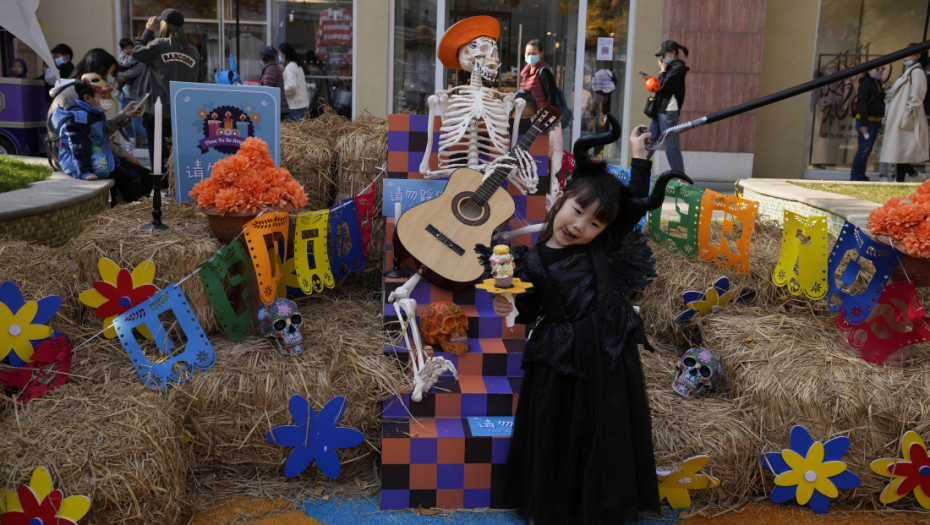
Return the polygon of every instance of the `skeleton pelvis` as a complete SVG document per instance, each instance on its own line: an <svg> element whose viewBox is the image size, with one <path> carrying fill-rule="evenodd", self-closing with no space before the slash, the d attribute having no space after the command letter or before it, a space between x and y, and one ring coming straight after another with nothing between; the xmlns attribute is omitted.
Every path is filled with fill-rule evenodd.
<svg viewBox="0 0 930 525"><path fill-rule="evenodd" d="M470 282L482 276L484 269L479 263L474 250L475 243L489 244L494 230L510 218L514 211L514 201L508 192L500 187L495 188L490 196L475 199L475 192L482 183L482 174L472 169L462 168L452 173L442 194L434 199L420 204L406 211L400 218L397 225L397 237L406 252L433 272L446 279L456 282Z"/></svg>

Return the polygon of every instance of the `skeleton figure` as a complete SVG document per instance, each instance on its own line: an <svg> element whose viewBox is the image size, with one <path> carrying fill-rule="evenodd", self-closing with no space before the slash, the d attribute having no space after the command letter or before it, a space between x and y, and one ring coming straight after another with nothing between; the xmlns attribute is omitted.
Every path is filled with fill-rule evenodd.
<svg viewBox="0 0 930 525"><path fill-rule="evenodd" d="M271 305L263 306L258 312L259 328L260 334L268 339L276 351L282 355L290 355L302 353L302 330L304 326L303 318L297 309L296 303L286 298L276 298Z"/></svg>
<svg viewBox="0 0 930 525"><path fill-rule="evenodd" d="M497 41L500 31L498 20L485 16L467 18L449 28L440 43L439 58L447 68L471 71L469 84L438 92L428 98L429 112L426 152L418 170L427 179L448 176L457 169L466 167L485 173L485 178L499 167L511 170L509 178L524 194L536 192L538 177L535 163L527 151L520 150L507 157L508 150L516 144L519 118L515 118L512 130L508 131L508 119L512 112L519 116L525 104L512 93L505 93L483 86L482 79L493 80L497 77L500 62ZM438 110L442 117L439 139L439 170L429 170L429 158L432 147L434 119Z"/></svg>
<svg viewBox="0 0 930 525"><path fill-rule="evenodd" d="M423 349L419 331L415 320L416 300L408 296L419 281L422 275L417 273L402 286L398 288L389 296L388 301L392 303L400 324L406 345L409 351L409 357L414 379L414 384L410 396L411 401L418 402L422 400L424 392L428 391L436 382L443 372L450 371L457 380L457 372L454 365L443 357L428 357Z"/></svg>
<svg viewBox="0 0 930 525"><path fill-rule="evenodd" d="M688 399L695 399L711 391L719 381L722 369L721 364L717 357L704 348L693 347L683 355L677 367L672 386L676 393Z"/></svg>

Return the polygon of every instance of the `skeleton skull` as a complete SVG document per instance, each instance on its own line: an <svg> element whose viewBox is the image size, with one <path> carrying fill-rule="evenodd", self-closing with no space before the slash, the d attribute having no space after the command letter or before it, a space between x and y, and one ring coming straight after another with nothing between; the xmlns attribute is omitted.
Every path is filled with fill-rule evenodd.
<svg viewBox="0 0 930 525"><path fill-rule="evenodd" d="M679 394L687 399L694 399L707 393L715 387L719 380L722 369L719 360L709 351L702 348L695 347L688 350L682 357L677 367L675 378L671 387Z"/></svg>
<svg viewBox="0 0 930 525"><path fill-rule="evenodd" d="M302 335L301 331L304 325L302 316L298 310L295 302L285 298L276 298L272 304L264 306L258 311L259 330L261 335L269 339L273 347L279 354L286 355L302 353Z"/></svg>
<svg viewBox="0 0 930 525"><path fill-rule="evenodd" d="M492 81L496 79L500 65L499 52L497 42L489 37L481 36L464 45L459 49L458 54L459 63L465 71L472 71L479 74L484 80Z"/></svg>
<svg viewBox="0 0 930 525"><path fill-rule="evenodd" d="M439 344L443 351L455 354L465 354L468 350L467 336L468 318L462 308L451 302L442 301L430 304L422 314L420 328L424 336L424 340L427 344L434 345Z"/></svg>

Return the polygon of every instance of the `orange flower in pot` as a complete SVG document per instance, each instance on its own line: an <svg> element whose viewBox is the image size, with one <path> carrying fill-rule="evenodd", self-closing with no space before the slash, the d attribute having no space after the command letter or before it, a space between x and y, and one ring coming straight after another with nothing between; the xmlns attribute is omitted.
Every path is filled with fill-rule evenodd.
<svg viewBox="0 0 930 525"><path fill-rule="evenodd" d="M280 211L293 211L306 205L308 198L303 188L285 168L276 166L266 143L259 138L251 137L243 141L238 152L234 155L219 160L213 166L210 177L195 184L188 195L197 201L198 211L205 213L218 238L227 243L238 234L246 223L260 213L267 210Z"/></svg>
<svg viewBox="0 0 930 525"><path fill-rule="evenodd" d="M930 286L930 179L921 185L914 194L906 198L898 197L891 198L882 206L874 209L869 216L868 227L879 241L892 245L905 254L901 259L910 278L915 281L917 287ZM892 280L898 280L893 276Z"/></svg>

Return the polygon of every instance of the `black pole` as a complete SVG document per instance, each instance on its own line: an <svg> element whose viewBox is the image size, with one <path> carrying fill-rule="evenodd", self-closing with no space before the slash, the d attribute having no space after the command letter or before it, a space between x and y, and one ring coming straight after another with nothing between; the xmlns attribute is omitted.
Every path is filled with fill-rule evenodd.
<svg viewBox="0 0 930 525"><path fill-rule="evenodd" d="M240 31L240 13L239 9L240 5L239 0L235 0L235 14L236 22L235 26L236 30L236 67L240 70L235 72L241 74L241 61L239 45L240 37L239 39Z"/></svg>
<svg viewBox="0 0 930 525"><path fill-rule="evenodd" d="M834 73L772 94L677 125L663 131L658 140L651 141L646 147L650 150L658 150L667 138L681 133L690 129L738 115L818 88L831 83L868 71L876 67L887 64L930 49L930 40L924 42Z"/></svg>

